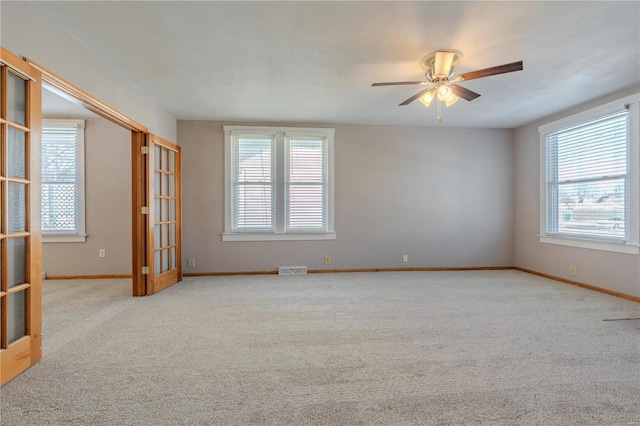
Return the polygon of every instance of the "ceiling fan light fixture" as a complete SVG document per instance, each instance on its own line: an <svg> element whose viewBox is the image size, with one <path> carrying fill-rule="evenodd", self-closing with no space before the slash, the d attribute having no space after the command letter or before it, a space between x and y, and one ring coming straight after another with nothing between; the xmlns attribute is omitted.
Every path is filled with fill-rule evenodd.
<svg viewBox="0 0 640 426"><path fill-rule="evenodd" d="M437 96L439 100L444 102L445 101L452 95L452 91L450 87L445 84L443 84L439 86Z"/></svg>
<svg viewBox="0 0 640 426"><path fill-rule="evenodd" d="M445 101L445 105L448 107L454 104L458 101L459 97L453 93L451 93L451 95Z"/></svg>
<svg viewBox="0 0 640 426"><path fill-rule="evenodd" d="M435 97L435 89L433 89L425 94L419 98L420 102L428 108L432 102Z"/></svg>

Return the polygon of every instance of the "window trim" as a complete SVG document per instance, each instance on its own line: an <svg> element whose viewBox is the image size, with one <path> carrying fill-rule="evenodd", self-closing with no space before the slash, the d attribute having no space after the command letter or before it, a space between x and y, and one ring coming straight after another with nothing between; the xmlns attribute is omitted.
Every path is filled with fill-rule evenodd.
<svg viewBox="0 0 640 426"><path fill-rule="evenodd" d="M322 240L333 240L337 238L334 229L334 139L335 129L329 128L283 127L256 126L223 126L225 149L225 169L224 173L225 197L225 226L221 241L279 241L286 240L299 241ZM276 232L232 232L232 149L233 137L235 133L267 135L275 135L274 163L276 168L275 199L276 207L275 212ZM285 150L286 137L292 135L326 137L327 144L327 230L316 232L298 232L285 230L285 196L284 192Z"/></svg>
<svg viewBox="0 0 640 426"><path fill-rule="evenodd" d="M42 128L54 125L67 125L74 123L79 130L77 134L78 156L78 170L77 168L79 203L78 201L79 228L77 233L49 231L42 230L42 243L71 243L86 242L86 207L85 180L86 182L85 159L85 135L86 127L85 120L81 119L42 119Z"/></svg>
<svg viewBox="0 0 640 426"><path fill-rule="evenodd" d="M539 242L543 243L574 247L640 255L640 92L576 114L539 126L539 189L540 193L539 228ZM628 106L629 112L629 142L627 158L628 190L628 217L629 241L623 241L604 238L547 234L546 227L547 204L546 197L546 138L547 134L582 124L626 108Z"/></svg>

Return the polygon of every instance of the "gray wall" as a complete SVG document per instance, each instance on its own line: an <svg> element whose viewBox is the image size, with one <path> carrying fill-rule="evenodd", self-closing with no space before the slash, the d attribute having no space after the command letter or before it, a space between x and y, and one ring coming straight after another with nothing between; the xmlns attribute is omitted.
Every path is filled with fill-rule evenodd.
<svg viewBox="0 0 640 426"><path fill-rule="evenodd" d="M439 128L365 125L337 125L335 136L335 227L338 239L333 241L221 242L224 225L224 143L223 124L240 124L203 121L178 121L178 139L183 155L183 272L188 273L273 270L279 266L306 265L309 269L414 267L513 266L513 163L512 134L511 130ZM187 258L196 258L196 268L186 268ZM332 265L323 265L324 254L332 256ZM402 254L409 255L409 263L402 263Z"/></svg>
<svg viewBox="0 0 640 426"><path fill-rule="evenodd" d="M14 2L2 0L0 13L1 45L16 55L27 57L95 97L145 126L152 132L170 141L176 141L176 120L162 107L132 84L110 65L74 37L51 18L47 14L45 5L39 5L29 1Z"/></svg>
<svg viewBox="0 0 640 426"><path fill-rule="evenodd" d="M131 274L131 148L131 133L112 123L100 118L85 120L85 134L86 228L88 236L85 243L43 243L43 269L49 276L72 275ZM101 259L98 255L100 249L106 249L106 257Z"/></svg>
<svg viewBox="0 0 640 426"><path fill-rule="evenodd" d="M538 236L540 228L539 210L540 206L539 169L540 154L538 126L586 110L624 96L637 92L640 88L635 87L537 121L516 130L514 152L515 172L515 266L524 268L630 295L640 297L640 260L638 255L625 254L539 243ZM578 273L575 277L569 274L569 265L576 265ZM639 166L637 158L632 167Z"/></svg>

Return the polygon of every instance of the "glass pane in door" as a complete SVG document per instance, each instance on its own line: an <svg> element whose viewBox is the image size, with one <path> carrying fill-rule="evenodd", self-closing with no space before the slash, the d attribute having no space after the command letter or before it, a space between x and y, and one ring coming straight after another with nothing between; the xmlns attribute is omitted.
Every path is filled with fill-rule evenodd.
<svg viewBox="0 0 640 426"><path fill-rule="evenodd" d="M157 249L154 253L154 274L158 276L161 272L161 251Z"/></svg>
<svg viewBox="0 0 640 426"><path fill-rule="evenodd" d="M7 120L24 126L26 122L26 81L14 74L10 72L8 74L9 77L7 83L7 99L8 103Z"/></svg>
<svg viewBox="0 0 640 426"><path fill-rule="evenodd" d="M154 195L157 196L161 195L160 191L161 179L161 173L159 172L155 172L154 177Z"/></svg>
<svg viewBox="0 0 640 426"><path fill-rule="evenodd" d="M169 150L169 165L168 163L169 168L168 169L170 173L175 173L175 155L174 151Z"/></svg>
<svg viewBox="0 0 640 426"><path fill-rule="evenodd" d="M168 169L168 165L167 156L168 151L166 148L162 148L162 159L161 168L166 171Z"/></svg>
<svg viewBox="0 0 640 426"><path fill-rule="evenodd" d="M11 127L8 128L8 162L7 166L8 170L7 172L9 177L26 178L26 139L25 132Z"/></svg>
<svg viewBox="0 0 640 426"><path fill-rule="evenodd" d="M154 203L154 214L155 222L159 222L161 217L161 199L159 198L155 198Z"/></svg>
<svg viewBox="0 0 640 426"><path fill-rule="evenodd" d="M26 184L8 183L8 226L9 232L25 232L26 230L27 217L26 200Z"/></svg>
<svg viewBox="0 0 640 426"><path fill-rule="evenodd" d="M160 231L161 225L155 225L154 228L154 249L156 248L160 248L161 246L161 233Z"/></svg>
<svg viewBox="0 0 640 426"><path fill-rule="evenodd" d="M163 249L162 260L162 272L165 272L169 270L168 251L166 248L164 251Z"/></svg>
<svg viewBox="0 0 640 426"><path fill-rule="evenodd" d="M167 247L169 244L169 239L168 230L169 226L167 224L163 224L162 227L162 247Z"/></svg>
<svg viewBox="0 0 640 426"><path fill-rule="evenodd" d="M8 295L8 341L11 343L26 335L26 317L25 315L26 311L25 307L26 301L26 290Z"/></svg>
<svg viewBox="0 0 640 426"><path fill-rule="evenodd" d="M167 199L162 199L161 204L162 204L161 215L161 219L164 223L165 222L169 220L169 212L168 210L169 204Z"/></svg>
<svg viewBox="0 0 640 426"><path fill-rule="evenodd" d="M8 238L8 250L7 254L8 260L8 287L10 288L25 283L26 277L26 238Z"/></svg>
<svg viewBox="0 0 640 426"><path fill-rule="evenodd" d="M166 196L169 194L168 187L168 176L166 173L162 173L162 182L161 195ZM159 195L161 194L156 194Z"/></svg>
<svg viewBox="0 0 640 426"><path fill-rule="evenodd" d="M161 168L160 159L160 148L158 145L154 145L154 167L155 169L159 169Z"/></svg>
<svg viewBox="0 0 640 426"><path fill-rule="evenodd" d="M5 130L6 125L2 124L0 124L0 135L2 135L2 140L4 140ZM4 154L3 149L0 149L0 165L4 165ZM0 169L0 175L4 175L5 171ZM0 68L0 76L1 74L1 66ZM1 111L1 107L0 105L0 109Z"/></svg>

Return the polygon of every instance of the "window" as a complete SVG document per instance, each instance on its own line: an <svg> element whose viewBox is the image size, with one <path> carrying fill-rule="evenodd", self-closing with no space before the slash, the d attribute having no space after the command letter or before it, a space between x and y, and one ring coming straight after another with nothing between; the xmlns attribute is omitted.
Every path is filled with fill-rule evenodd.
<svg viewBox="0 0 640 426"><path fill-rule="evenodd" d="M226 193L224 241L298 240L335 239L333 227L333 141L334 129L224 126L225 140Z"/></svg>
<svg viewBox="0 0 640 426"><path fill-rule="evenodd" d="M43 120L42 127L42 198L41 202L43 242L85 242L84 200L84 120Z"/></svg>
<svg viewBox="0 0 640 426"><path fill-rule="evenodd" d="M540 127L542 160L541 209L541 242L633 253L638 253L638 168L638 103L631 97Z"/></svg>

